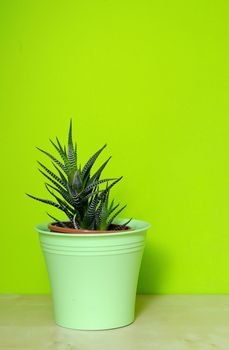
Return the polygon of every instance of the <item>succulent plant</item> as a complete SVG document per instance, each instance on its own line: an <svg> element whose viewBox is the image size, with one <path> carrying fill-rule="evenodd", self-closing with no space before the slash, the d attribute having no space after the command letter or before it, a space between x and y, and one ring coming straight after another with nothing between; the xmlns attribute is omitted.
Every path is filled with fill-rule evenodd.
<svg viewBox="0 0 229 350"><path fill-rule="evenodd" d="M28 194L27 195L32 198L57 208L66 214L70 223L70 227L77 229L96 230L105 230L114 229L113 220L118 216L125 207L119 208L119 204L114 205L114 199L109 203L109 196L111 188L120 181L122 177L116 178L109 178L101 179L101 175L104 169L111 157L110 157L100 166L98 170L91 174L92 167L102 151L106 146L106 144L95 153L86 163L82 168L78 163L77 143L73 144L72 131L72 122L71 120L68 135L68 143L67 148L61 145L59 140L56 136L56 143L51 140L49 140L61 158L61 161L49 153L39 148L37 149L48 156L51 160L56 172L53 172L40 162L38 162L40 167L39 170L49 182L44 184L49 193L55 200L44 199ZM68 223L59 220L49 214L48 215L55 220L58 226L66 227ZM124 225L116 225L115 229L126 229L129 219ZM100 188L105 185L105 188Z"/></svg>

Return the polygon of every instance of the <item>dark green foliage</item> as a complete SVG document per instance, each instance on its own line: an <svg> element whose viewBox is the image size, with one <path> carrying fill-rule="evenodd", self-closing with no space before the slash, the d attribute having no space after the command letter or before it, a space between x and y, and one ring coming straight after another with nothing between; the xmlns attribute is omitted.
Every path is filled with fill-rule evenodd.
<svg viewBox="0 0 229 350"><path fill-rule="evenodd" d="M109 230L114 220L126 206L118 210L119 204L114 205L114 199L109 205L109 196L111 188L120 181L122 177L116 178L112 178L100 179L102 173L111 157L106 160L94 174L91 173L92 168L100 154L106 146L106 144L96 152L86 163L81 170L81 166L78 167L77 145L73 143L72 132L72 122L70 122L68 137L68 143L67 148L62 146L58 138L56 138L56 142L50 141L60 157L61 161L49 153L39 148L38 149L50 158L57 174L49 169L39 161L39 170L49 182L45 184L48 191L55 201L39 198L28 194L29 197L55 207L65 213L71 223L73 228L79 229L96 230ZM59 226L66 227L65 223L48 214L53 219L57 222ZM126 229L126 224L115 227L118 229Z"/></svg>

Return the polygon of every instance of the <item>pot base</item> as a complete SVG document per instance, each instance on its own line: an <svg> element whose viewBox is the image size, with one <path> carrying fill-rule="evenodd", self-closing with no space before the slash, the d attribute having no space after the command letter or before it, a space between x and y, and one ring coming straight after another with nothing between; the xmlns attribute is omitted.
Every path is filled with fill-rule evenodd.
<svg viewBox="0 0 229 350"><path fill-rule="evenodd" d="M83 331L99 331L112 330L127 327L134 323L135 320L134 320L130 322L129 323L115 326L109 327L105 326L104 328L82 328L70 327L67 325L60 324L56 322L55 322L57 326L62 328L74 330Z"/></svg>

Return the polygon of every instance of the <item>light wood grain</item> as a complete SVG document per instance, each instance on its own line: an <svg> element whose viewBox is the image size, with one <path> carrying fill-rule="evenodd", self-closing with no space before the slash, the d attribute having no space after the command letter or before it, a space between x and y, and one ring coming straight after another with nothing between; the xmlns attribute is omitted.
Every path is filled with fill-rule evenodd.
<svg viewBox="0 0 229 350"><path fill-rule="evenodd" d="M141 295L137 296L136 319L132 325L119 329L104 331L80 331L67 329L56 326L53 319L51 298L47 295L0 295L0 350L98 350L142 350L187 350L191 349L200 350L229 350L229 295L163 295L159 296Z"/></svg>

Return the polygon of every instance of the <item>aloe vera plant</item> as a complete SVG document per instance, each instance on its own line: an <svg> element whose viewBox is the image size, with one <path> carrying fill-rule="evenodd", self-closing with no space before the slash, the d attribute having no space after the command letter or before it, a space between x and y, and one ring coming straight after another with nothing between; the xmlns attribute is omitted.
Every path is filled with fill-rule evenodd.
<svg viewBox="0 0 229 350"><path fill-rule="evenodd" d="M72 131L72 122L71 120L68 135L68 141L67 148L61 144L56 136L56 142L50 141L58 154L61 160L55 157L51 154L39 148L39 150L50 158L55 169L52 171L39 161L40 171L48 181L45 185L53 200L44 199L28 194L28 196L38 201L45 203L58 209L65 213L68 219L68 223L57 219L53 216L48 214L56 223L59 226L65 227L69 226L76 229L97 230L101 230L118 229L116 230L126 229L130 220L122 225L113 225L113 221L121 212L126 206L120 208L118 203L115 205L114 200L109 201L110 190L123 178L109 178L101 179L101 175L111 157L109 157L92 175L92 168L94 164L106 145L99 149L86 163L82 168L78 163L78 159L77 144L73 142Z"/></svg>

